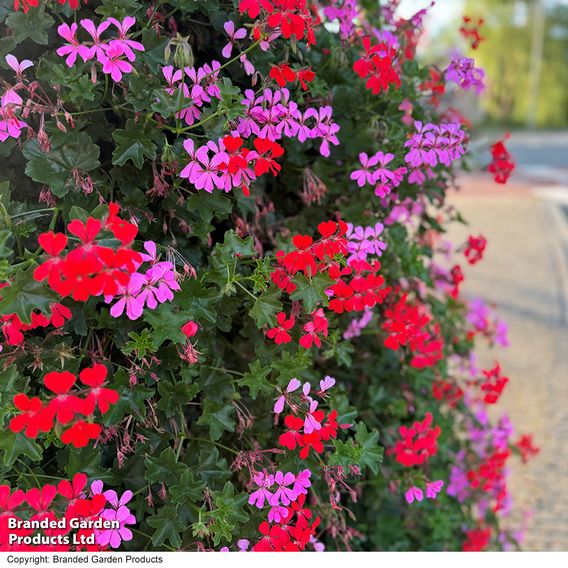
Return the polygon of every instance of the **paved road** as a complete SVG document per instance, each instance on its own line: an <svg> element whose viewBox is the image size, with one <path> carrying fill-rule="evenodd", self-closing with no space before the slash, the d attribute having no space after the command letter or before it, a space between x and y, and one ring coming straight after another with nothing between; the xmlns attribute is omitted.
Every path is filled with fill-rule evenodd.
<svg viewBox="0 0 568 568"><path fill-rule="evenodd" d="M489 365L498 358L510 381L499 406L509 413L518 434L532 432L542 448L540 455L526 466L514 463L511 469L511 486L517 509L532 509L534 514L524 547L528 550L568 550L568 217L561 213L561 203L568 204L568 180L565 188L553 184L566 179L559 154L550 154L542 164L528 156L518 179L506 186L496 186L487 176L463 178L461 191L451 196L450 201L459 208L470 223L470 228L454 228L449 236L453 242L460 243L470 234L484 234L490 243L483 262L466 269L465 295L470 298L478 296L498 305L498 312L510 325L511 348L481 351L481 363ZM543 169L556 172L557 176L542 175Z"/></svg>

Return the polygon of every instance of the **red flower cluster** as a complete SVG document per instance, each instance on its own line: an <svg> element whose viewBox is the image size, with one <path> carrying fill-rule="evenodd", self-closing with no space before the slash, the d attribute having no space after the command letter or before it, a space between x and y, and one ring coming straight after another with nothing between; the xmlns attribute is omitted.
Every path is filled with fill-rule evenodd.
<svg viewBox="0 0 568 568"><path fill-rule="evenodd" d="M306 39L307 45L316 45L314 27L319 24L319 18L312 15L309 9L307 0L239 0L239 10L241 14L246 13L252 20L262 16L268 28L273 29L279 28L284 38L289 39L292 35L298 40ZM253 34L256 40L260 39L260 27L256 25Z"/></svg>
<svg viewBox="0 0 568 568"><path fill-rule="evenodd" d="M338 424L337 421L337 411L333 410L326 416L324 410L316 410L312 412L308 412L306 420L294 415L287 415L284 420L286 426L289 430L279 437L279 444L290 450L301 448L299 453L300 459L307 459L311 448L315 452L321 454L324 450L323 442L328 441L337 437ZM310 429L309 433L305 433L305 422L312 423L312 420L318 423L319 429Z"/></svg>
<svg viewBox="0 0 568 568"><path fill-rule="evenodd" d="M469 484L472 489L479 489L485 492L497 493L497 501L493 508L494 511L500 510L507 495L505 479L504 476L506 463L511 454L509 450L494 450L482 459L477 468L471 469L467 473L467 477Z"/></svg>
<svg viewBox="0 0 568 568"><path fill-rule="evenodd" d="M52 324L55 328L62 328L66 320L71 319L71 310L59 303L54 303L50 305L51 314L48 316L40 312L31 312L31 321L28 325L23 323L17 314L0 315L0 325L5 338L8 345L16 345L21 344L24 340L23 332L30 330L47 327Z"/></svg>
<svg viewBox="0 0 568 568"><path fill-rule="evenodd" d="M445 400L451 408L455 408L464 395L463 389L456 384L446 380L438 379L432 383L432 395L437 400Z"/></svg>
<svg viewBox="0 0 568 568"><path fill-rule="evenodd" d="M434 67L429 68L430 79L422 82L419 86L420 91L425 92L430 92L430 97L429 102L436 107L440 106L441 101L440 97L445 94L446 84L444 74Z"/></svg>
<svg viewBox="0 0 568 568"><path fill-rule="evenodd" d="M465 551L475 552L476 551L482 551L486 549L490 541L491 535L491 530L488 528L481 528L466 531L467 539L462 546L462 550Z"/></svg>
<svg viewBox="0 0 568 568"><path fill-rule="evenodd" d="M372 46L370 37L364 37L362 40L365 51L365 55L356 61L353 66L354 71L363 79L367 78L366 86L375 96L382 91L387 91L392 83L397 89L401 84L400 78L393 67L393 62L396 52L393 48L389 48L386 44L382 43Z"/></svg>
<svg viewBox="0 0 568 568"><path fill-rule="evenodd" d="M452 287L449 293L453 299L458 299L460 291L460 286L465 279L461 266L456 264L450 271L451 285Z"/></svg>
<svg viewBox="0 0 568 568"><path fill-rule="evenodd" d="M487 239L481 235L477 236L477 237L470 235L468 239L464 254L469 264L473 265L482 260L484 251L485 251L487 244Z"/></svg>
<svg viewBox="0 0 568 568"><path fill-rule="evenodd" d="M382 304L386 297L390 292L392 288L382 288L385 279L377 273L380 268L380 262L375 261L371 264L362 260L354 260L346 267L341 270L341 278L329 290L334 293L329 303L329 309L338 314L346 312L361 311L373 307L377 304Z"/></svg>
<svg viewBox="0 0 568 568"><path fill-rule="evenodd" d="M306 349L310 349L314 344L318 347L321 347L321 337L327 337L328 333L328 321L324 314L323 309L319 308L307 317L311 318L302 326L303 335L299 338L299 344ZM295 322L294 316L287 317L285 312L281 312L277 314L277 325L267 331L266 335L269 339L273 339L276 344L290 343L292 339L290 332L294 326Z"/></svg>
<svg viewBox="0 0 568 568"><path fill-rule="evenodd" d="M70 444L77 448L86 446L91 439L97 439L101 432L101 425L90 422L97 406L102 415L119 400L119 394L114 390L103 387L108 373L106 367L101 364L96 364L92 367L83 369L79 374L79 378L84 387L80 389L75 388L76 376L69 372L50 372L44 376L44 385L53 394L46 402L37 397L30 398L25 394L14 395L14 404L20 412L11 419L8 427L14 432L23 432L27 437L36 438L40 432L45 433L51 431L56 423L69 427L61 434L61 441L65 444ZM81 415L90 419L76 418Z"/></svg>
<svg viewBox="0 0 568 568"><path fill-rule="evenodd" d="M485 38L480 35L479 29L484 23L484 19L480 18L475 21L469 16L463 16L463 24L459 30L461 35L467 40L471 40L471 46L473 49L477 49L479 45Z"/></svg>
<svg viewBox="0 0 568 568"><path fill-rule="evenodd" d="M501 376L500 364L496 364L494 368L490 370L483 370L483 374L485 375L485 380L481 386L481 390L485 393L484 398L484 402L487 404L493 404L497 403L505 387L509 380L507 377Z"/></svg>
<svg viewBox="0 0 568 568"><path fill-rule="evenodd" d="M316 530L320 523L320 517L316 517L312 522L313 512L309 509L304 507L306 495L302 494L288 507L285 515L283 514L280 522L271 524L265 521L259 525L258 529L262 537L253 547L252 552L301 551L305 549L311 538L316 535ZM293 523L295 517L295 525Z"/></svg>
<svg viewBox="0 0 568 568"><path fill-rule="evenodd" d="M401 346L406 346L414 354L410 363L412 367L419 368L431 367L443 358L443 351L444 343L440 333L440 328L438 324L432 324L432 318L427 312L424 304L417 302L411 304L408 300L408 296L405 292L396 302L393 306L387 308L384 313L385 320L382 329L390 335L384 340L385 347L396 351Z"/></svg>
<svg viewBox="0 0 568 568"><path fill-rule="evenodd" d="M142 262L141 255L128 246L134 241L138 229L135 225L118 218L119 207L115 204L109 204L109 213L105 221L90 217L84 222L78 219L71 221L67 226L67 231L79 240L80 244L71 249L62 257L62 253L68 244L68 237L63 233L46 232L39 235L38 242L47 254L49 258L34 270L34 279L38 281L47 280L48 286L63 297L71 296L75 301L86 301L92 296L115 296L120 288L128 283L130 276ZM98 240L107 236L112 236L121 243L116 249L98 244Z"/></svg>
<svg viewBox="0 0 568 568"><path fill-rule="evenodd" d="M65 527L56 529L44 529L43 537L49 539L50 544L33 545L10 543L8 538L10 534L22 537L33 535L35 530L21 528L9 529L9 519L24 520L20 515L24 512L25 520L38 521L46 519L50 521L57 521L61 519L78 519L78 521L93 521L97 520L106 503L106 498L101 494L87 498L85 491L87 476L82 473L77 473L71 481L65 480L60 481L57 486L47 484L40 488L33 488L25 492L19 489L12 490L8 485L0 485L0 549L4 551L68 551L72 549L79 550L79 546L64 543L63 536L71 532L70 524L65 522ZM81 537L90 537L93 533L94 528L82 528L77 531L77 541L81 541ZM100 545L85 545L87 551L103 550ZM31 516L27 513L31 510Z"/></svg>
<svg viewBox="0 0 568 568"><path fill-rule="evenodd" d="M18 11L21 4L24 13L27 13L31 7L37 7L39 4L39 0L14 0L14 10ZM68 3L71 9L76 10L80 4L80 0L57 0L58 4L63 5ZM85 4L88 2L85 0Z"/></svg>
<svg viewBox="0 0 568 568"><path fill-rule="evenodd" d="M290 68L289 64L282 64L277 66L273 66L269 74L270 77L275 80L280 87L285 87L287 83L292 83L298 80L303 90L309 89L307 83L310 83L315 77L315 73L309 68L296 71Z"/></svg>
<svg viewBox="0 0 568 568"><path fill-rule="evenodd" d="M517 442L513 445L518 449L521 455L522 462L526 464L530 457L535 456L540 452L540 448L534 445L533 438L532 434L526 434L521 436Z"/></svg>
<svg viewBox="0 0 568 568"><path fill-rule="evenodd" d="M494 175L494 181L501 184L505 184L514 170L516 165L506 147L504 141L499 141L491 146L492 161L488 167L488 171Z"/></svg>
<svg viewBox="0 0 568 568"><path fill-rule="evenodd" d="M405 467L410 467L424 464L429 458L437 453L437 439L441 432L440 426L431 427L433 419L431 413L426 413L425 418L420 422L416 421L411 429L401 425L399 432L403 439L398 441L389 453L394 453L396 457L396 461Z"/></svg>

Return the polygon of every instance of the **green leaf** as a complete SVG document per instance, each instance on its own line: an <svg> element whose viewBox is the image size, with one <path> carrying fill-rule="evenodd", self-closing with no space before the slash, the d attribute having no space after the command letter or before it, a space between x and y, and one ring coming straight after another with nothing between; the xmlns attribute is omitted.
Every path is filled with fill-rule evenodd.
<svg viewBox="0 0 568 568"><path fill-rule="evenodd" d="M42 454L43 450L41 446L36 443L33 439L27 437L21 433L15 433L5 429L0 437L0 451L3 455L2 459L4 466L11 467L21 455L26 456L33 461L38 461L42 459Z"/></svg>
<svg viewBox="0 0 568 568"><path fill-rule="evenodd" d="M378 468L383 459L384 449L378 445L379 434L376 430L368 431L366 426L362 421L357 424L357 430L355 438L360 448L361 453L360 458L360 467L362 468L367 465L375 476L378 472Z"/></svg>
<svg viewBox="0 0 568 568"><path fill-rule="evenodd" d="M126 124L126 129L114 131L112 135L115 141L116 146L112 156L112 163L115 165L123 165L130 160L138 169L142 169L145 156L151 160L155 158L157 146L153 141L157 133L149 123L135 122L134 119L129 119Z"/></svg>
<svg viewBox="0 0 568 568"><path fill-rule="evenodd" d="M48 44L48 35L47 30L55 24L55 20L45 12L44 6L32 9L25 13L21 11L14 12L6 18L6 23L10 29L14 30L14 39L18 44L29 38L36 43L43 45Z"/></svg>
<svg viewBox="0 0 568 568"><path fill-rule="evenodd" d="M144 314L144 320L152 326L153 330L153 348L156 349L161 346L164 341L169 340L177 344L186 342L186 336L180 329L190 318L187 313L174 312L172 306L164 303L156 310L150 311L146 310Z"/></svg>
<svg viewBox="0 0 568 568"><path fill-rule="evenodd" d="M66 134L54 133L51 138L52 146L50 152L44 152L36 140L31 140L24 145L23 153L28 161L24 172L35 181L48 185L57 197L62 197L67 194L73 182L68 183L74 170L81 172L88 172L94 170L100 165L99 158L99 147L94 145L89 135L85 132L71 132Z"/></svg>
<svg viewBox="0 0 568 568"><path fill-rule="evenodd" d="M163 483L169 486L179 483L180 476L189 468L186 464L178 462L175 454L172 448L169 447L162 451L159 457L146 457L144 461L145 467L145 479L151 483Z"/></svg>
<svg viewBox="0 0 568 568"><path fill-rule="evenodd" d="M238 382L239 386L245 386L249 388L250 394L252 399L256 399L259 392L270 393L274 391L274 386L265 378L271 373L272 369L269 367L261 367L260 362L256 360L249 365L249 371Z"/></svg>
<svg viewBox="0 0 568 568"><path fill-rule="evenodd" d="M234 413L234 407L229 404L225 405L209 399L205 399L202 414L196 424L203 426L209 426L209 432L211 439L215 441L219 439L224 431L234 432L235 428L235 422L232 416Z"/></svg>
<svg viewBox="0 0 568 568"><path fill-rule="evenodd" d="M231 482L227 482L224 487L222 492L218 491L213 492L214 509L206 514L212 519L212 523L208 527L210 532L213 536L213 542L217 547L223 539L228 542L232 540L232 533L237 527L239 523L244 523L248 521L249 515L243 509L244 504L248 501L248 495L245 493L235 496L235 489Z"/></svg>
<svg viewBox="0 0 568 568"><path fill-rule="evenodd" d="M17 273L15 278L11 281L11 285L2 289L0 304L0 315L16 313L22 322L27 324L31 323L31 314L32 310L36 310L46 314L51 314L50 305L60 298L42 282L37 282L33 277L33 270L29 269Z"/></svg>
<svg viewBox="0 0 568 568"><path fill-rule="evenodd" d="M302 301L306 312L310 313L314 311L319 304L326 306L328 302L328 298L325 292L334 282L326 274L317 274L309 279L301 273L294 278L294 282L298 287L289 297L295 301Z"/></svg>
<svg viewBox="0 0 568 568"><path fill-rule="evenodd" d="M248 314L255 319L256 323L259 328L267 324L270 328L276 326L276 314L282 311L283 306L279 299L281 294L280 290L269 290L261 295L257 298L254 305Z"/></svg>
<svg viewBox="0 0 568 568"><path fill-rule="evenodd" d="M160 508L158 514L151 517L147 520L148 525L156 529L152 536L152 545L157 546L164 545L167 540L175 550L181 546L182 541L179 533L185 528L184 523L180 521L180 516L176 508L171 506L165 506Z"/></svg>
<svg viewBox="0 0 568 568"><path fill-rule="evenodd" d="M170 488L169 494L173 503L180 504L194 503L203 500L203 490L205 489L206 485L204 481L196 479L194 474L190 469L186 469L180 477L178 483Z"/></svg>

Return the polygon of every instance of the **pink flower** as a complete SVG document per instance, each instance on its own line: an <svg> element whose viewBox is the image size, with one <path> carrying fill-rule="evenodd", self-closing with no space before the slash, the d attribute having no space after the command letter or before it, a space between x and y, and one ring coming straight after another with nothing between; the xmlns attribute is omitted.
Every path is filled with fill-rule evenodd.
<svg viewBox="0 0 568 568"><path fill-rule="evenodd" d="M336 379L330 376L325 376L323 380L320 380L320 389L323 393L324 392L332 388L336 383Z"/></svg>
<svg viewBox="0 0 568 568"><path fill-rule="evenodd" d="M132 274L121 298L111 307L110 312L111 315L116 318L121 316L126 308L126 313L129 319L136 320L142 315L143 311L144 302L139 299L139 293L146 281L145 277L141 274L135 273ZM111 301L112 297L106 300Z"/></svg>
<svg viewBox="0 0 568 568"><path fill-rule="evenodd" d="M270 502L273 494L268 490L274 483L274 476L263 472L258 472L253 477L254 481L259 488L249 496L248 503L261 509L264 507L265 501Z"/></svg>
<svg viewBox="0 0 568 568"><path fill-rule="evenodd" d="M81 55L85 61L89 60L96 56L99 62L104 63L105 59L105 51L106 45L101 40L100 36L112 23L108 20L102 21L97 28L92 20L88 19L81 19L80 24L89 34L92 37L94 45L89 48L84 45Z"/></svg>
<svg viewBox="0 0 568 568"><path fill-rule="evenodd" d="M254 74L255 72L255 68L252 63L248 60L247 56L243 53L238 60L242 63L245 73L250 76Z"/></svg>
<svg viewBox="0 0 568 568"><path fill-rule="evenodd" d="M20 62L18 60L14 55L8 54L5 58L7 63L15 72L19 79L21 78L23 71L28 68L34 65L32 61L25 59Z"/></svg>
<svg viewBox="0 0 568 568"><path fill-rule="evenodd" d="M124 73L131 73L133 70L133 66L129 62L120 58L126 54L122 43L116 40L114 40L109 43L107 48L99 58L99 60L103 65L102 71L106 74L110 74L114 82L120 82Z"/></svg>
<svg viewBox="0 0 568 568"><path fill-rule="evenodd" d="M286 397L283 393L277 400L274 406L273 410L276 414L280 414L283 410L285 405ZM293 392L299 388L301 384L299 380L294 378L289 381L285 393L288 394Z"/></svg>
<svg viewBox="0 0 568 568"><path fill-rule="evenodd" d="M419 488L415 486L413 486L405 493L405 497L409 505L410 504L415 501L415 499L420 502L423 500L423 491Z"/></svg>
<svg viewBox="0 0 568 568"><path fill-rule="evenodd" d="M374 173L369 170L374 167L378 164L378 158L376 155L370 158L365 152L359 153L359 160L363 168L359 170L352 172L350 179L357 181L358 186L362 187L366 184L371 184L371 185L375 183L375 178Z"/></svg>
<svg viewBox="0 0 568 568"><path fill-rule="evenodd" d="M136 59L133 50L144 51L144 46L139 42L132 40L127 37L127 32L136 22L136 18L127 15L122 22L119 21L114 18L108 18L107 22L111 23L118 29L119 35L117 42L123 47L125 56L132 62Z"/></svg>
<svg viewBox="0 0 568 568"><path fill-rule="evenodd" d="M444 484L444 480L440 480L432 482L426 482L426 494L427 498L434 499L438 496L437 495L441 490Z"/></svg>
<svg viewBox="0 0 568 568"><path fill-rule="evenodd" d="M295 491L288 486L295 484L295 477L293 473L289 472L284 473L280 471L277 471L274 477L274 483L278 486L275 492L269 500L270 504L274 507L279 505L280 503L285 506L289 505L293 501L297 500L297 495Z"/></svg>
<svg viewBox="0 0 568 568"><path fill-rule="evenodd" d="M311 470L307 469L301 471L296 475L294 484L293 491L299 495L302 494L307 494L308 489L311 485L310 476L311 478Z"/></svg>
<svg viewBox="0 0 568 568"><path fill-rule="evenodd" d="M77 41L76 33L78 27L76 23L72 23L70 27L68 24L61 24L57 29L59 35L69 42L56 50L56 52L60 57L67 56L65 62L68 67L72 67L74 64L78 54L82 57L84 61L87 61L90 50Z"/></svg>
<svg viewBox="0 0 568 568"><path fill-rule="evenodd" d="M245 28L240 28L235 31L235 25L233 21L230 20L224 23L224 29L228 36L230 41L225 46L222 51L223 57L227 59L231 57L233 45L237 42L235 41L246 38L247 32Z"/></svg>
<svg viewBox="0 0 568 568"><path fill-rule="evenodd" d="M317 410L318 404L317 400L310 403L310 409L305 418L304 423L304 430L305 434L309 434L313 432L321 429L321 423L317 421L313 414Z"/></svg>
<svg viewBox="0 0 568 568"><path fill-rule="evenodd" d="M136 519L127 507L121 505L117 510L111 509L104 509L100 515L103 519L110 521L119 521L119 528L104 530L95 530L95 538L98 545L105 546L109 545L113 548L118 548L122 541L130 541L133 537L132 532L125 525L136 524Z"/></svg>

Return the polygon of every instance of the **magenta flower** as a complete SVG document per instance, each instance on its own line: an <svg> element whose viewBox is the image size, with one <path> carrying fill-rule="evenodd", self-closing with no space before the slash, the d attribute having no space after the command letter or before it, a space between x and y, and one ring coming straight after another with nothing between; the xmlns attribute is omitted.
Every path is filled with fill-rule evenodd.
<svg viewBox="0 0 568 568"><path fill-rule="evenodd" d="M258 472L252 477L258 488L257 490L250 494L248 502L250 505L255 506L262 510L266 501L270 502L273 495L268 489L274 484L274 476L263 472Z"/></svg>
<svg viewBox="0 0 568 568"><path fill-rule="evenodd" d="M284 473L280 471L277 471L274 477L274 482L277 486L277 489L269 500L269 503L274 507L280 504L287 506L293 501L297 500L297 493L291 488L289 486L293 485L295 481L295 476L293 473L289 472Z"/></svg>
<svg viewBox="0 0 568 568"><path fill-rule="evenodd" d="M98 545L105 546L109 545L113 548L118 548L122 541L130 541L133 537L131 530L126 527L126 525L131 525L136 523L136 519L127 507L121 505L117 510L111 509L104 509L100 515L104 519L108 521L118 521L120 527L116 528L103 530L95 530L95 538Z"/></svg>
<svg viewBox="0 0 568 568"><path fill-rule="evenodd" d="M311 478L311 470L307 469L301 471L296 475L293 488L294 492L299 495L303 494L307 494L308 490L311 485L310 476Z"/></svg>
<svg viewBox="0 0 568 568"><path fill-rule="evenodd" d="M124 53L129 61L133 62L136 57L133 50L141 51L145 51L144 47L141 43L128 38L127 33L130 28L136 23L136 18L127 15L122 22L119 21L114 18L108 18L107 22L109 22L115 26L119 33L118 39L116 41L123 47Z"/></svg>
<svg viewBox="0 0 568 568"><path fill-rule="evenodd" d="M68 67L73 67L78 54L86 61L90 50L81 44L79 42L76 36L78 26L75 22L70 25L64 24L59 25L57 29L59 35L69 43L66 44L56 50L57 55L61 57L67 56L65 62Z"/></svg>
<svg viewBox="0 0 568 568"><path fill-rule="evenodd" d="M414 486L407 490L405 494L405 498L409 505L410 504L415 501L415 499L420 502L423 500L423 490L415 486Z"/></svg>
<svg viewBox="0 0 568 568"><path fill-rule="evenodd" d="M277 400L274 406L273 410L276 414L280 414L283 410L285 405L286 399L285 394L282 394ZM289 382L284 393L288 394L293 392L298 389L301 385L300 381L296 378L292 378Z"/></svg>
<svg viewBox="0 0 568 568"><path fill-rule="evenodd" d="M374 172L370 172L370 168L374 168L378 163L378 158L376 155L370 158L365 152L359 154L359 160L362 166L362 169L352 172L350 178L356 181L359 187L362 187L367 184L375 184L375 177Z"/></svg>
<svg viewBox="0 0 568 568"><path fill-rule="evenodd" d="M145 277L141 274L135 273L130 276L130 279L120 299L111 307L110 312L111 315L116 318L121 316L124 312L126 308L127 317L132 320L138 319L143 313L144 302L138 298L140 291L146 282ZM112 296L111 298L105 298L109 303L112 299Z"/></svg>
<svg viewBox="0 0 568 568"><path fill-rule="evenodd" d="M317 421L313 414L317 410L318 402L312 400L310 404L310 408L308 413L306 414L304 422L304 430L305 434L309 434L313 432L321 429L321 423Z"/></svg>
<svg viewBox="0 0 568 568"><path fill-rule="evenodd" d="M102 71L106 74L110 74L114 82L121 82L123 74L130 73L133 71L133 67L131 63L121 58L125 55L124 45L119 40L113 40L108 45L103 54L99 56L99 60L103 65Z"/></svg>
<svg viewBox="0 0 568 568"><path fill-rule="evenodd" d="M240 28L237 30L235 30L235 25L233 21L230 20L224 23L224 29L228 36L230 41L226 44L222 51L223 57L227 59L231 57L233 46L237 40L243 39L247 36L247 32L245 28Z"/></svg>
<svg viewBox="0 0 568 568"><path fill-rule="evenodd" d="M457 84L463 91L474 90L479 94L486 88L484 83L485 73L483 69L475 67L475 63L474 59L468 58L454 58L451 62L446 72L445 77L447 81L451 81Z"/></svg>
<svg viewBox="0 0 568 568"><path fill-rule="evenodd" d="M87 31L93 40L93 44L90 48L84 47L84 56L81 54L85 61L89 60L96 56L99 62L104 63L105 57L105 52L106 44L101 41L101 35L112 23L108 20L101 22L98 27L91 19L82 19L80 22L81 27Z"/></svg>
<svg viewBox="0 0 568 568"><path fill-rule="evenodd" d="M435 499L440 492L444 484L444 480L440 480L432 482L426 482L426 497L431 499Z"/></svg>

